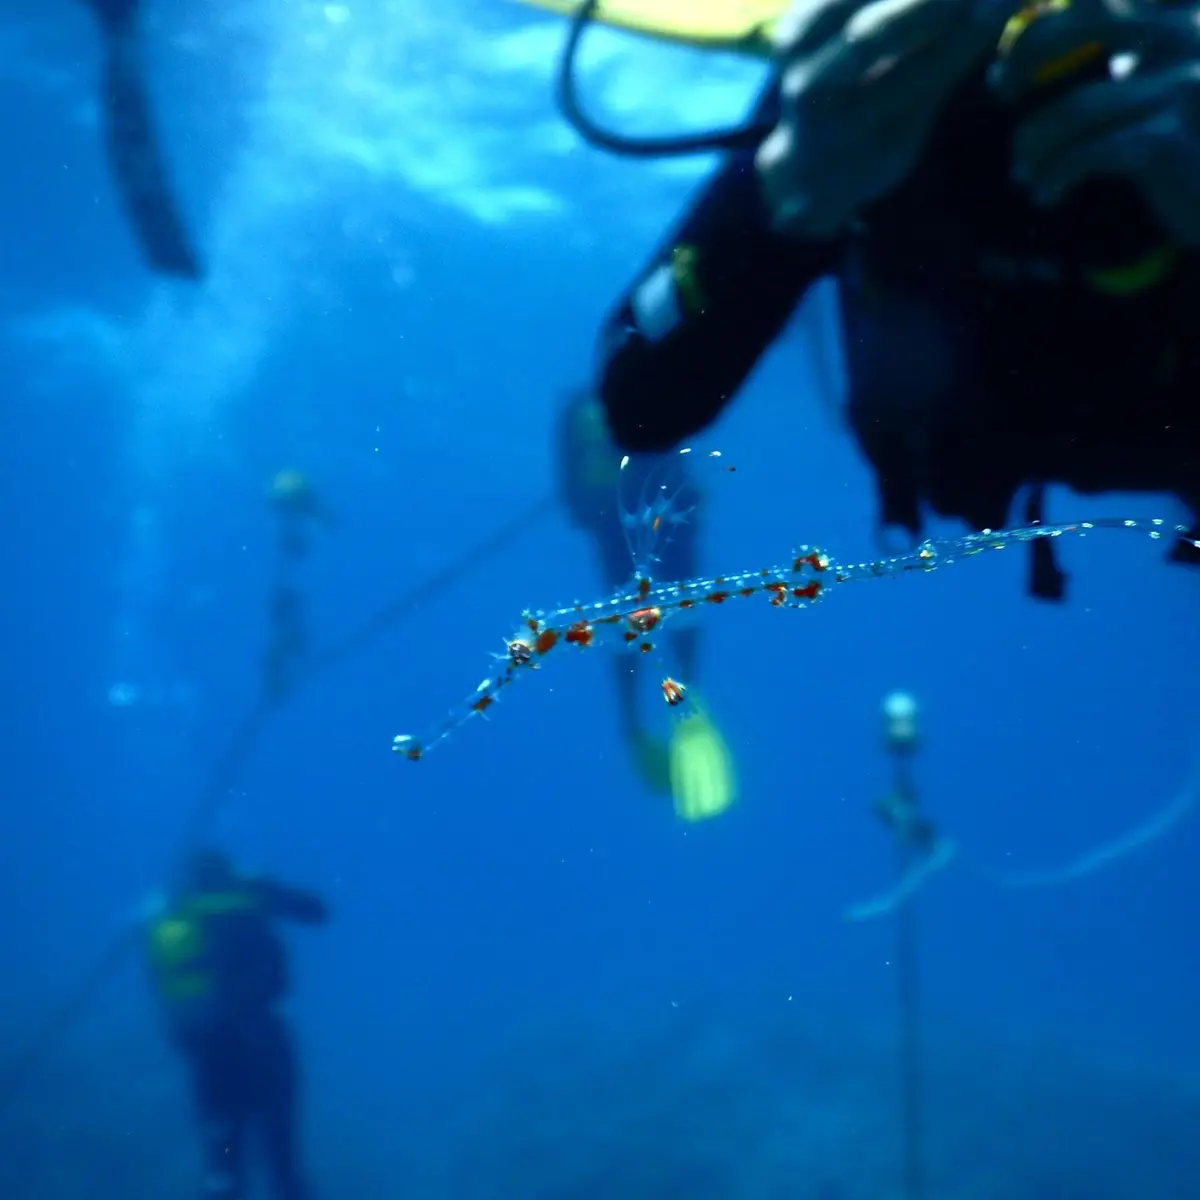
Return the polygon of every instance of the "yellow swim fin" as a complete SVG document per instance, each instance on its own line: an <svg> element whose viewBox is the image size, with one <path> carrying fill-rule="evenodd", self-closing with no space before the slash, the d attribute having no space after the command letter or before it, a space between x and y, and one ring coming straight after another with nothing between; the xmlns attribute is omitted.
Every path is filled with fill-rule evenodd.
<svg viewBox="0 0 1200 1200"><path fill-rule="evenodd" d="M724 813L737 800L738 784L735 760L718 728L703 709L697 707L689 693L689 703L694 711L677 720L672 731L668 752L670 789L676 814L683 820L693 822L706 820Z"/></svg>
<svg viewBox="0 0 1200 1200"><path fill-rule="evenodd" d="M596 23L693 48L741 53L754 57L770 55L770 35L776 23L789 6L789 0L600 0L594 19ZM581 0L520 0L525 4L543 11L566 16L574 15Z"/></svg>

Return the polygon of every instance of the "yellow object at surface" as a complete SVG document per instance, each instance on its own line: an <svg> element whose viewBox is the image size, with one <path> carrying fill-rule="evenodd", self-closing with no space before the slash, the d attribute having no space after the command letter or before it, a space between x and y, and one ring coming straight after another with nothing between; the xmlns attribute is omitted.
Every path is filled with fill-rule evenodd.
<svg viewBox="0 0 1200 1200"><path fill-rule="evenodd" d="M770 51L770 35L776 22L788 8L790 0L600 0L593 18L596 23L687 46L765 54ZM580 6L579 0L520 0L525 4L544 11L566 16L574 15Z"/></svg>
<svg viewBox="0 0 1200 1200"><path fill-rule="evenodd" d="M675 812L683 821L694 822L706 820L724 813L737 799L738 788L736 763L719 729L702 710L678 720L672 732L668 753L670 786Z"/></svg>

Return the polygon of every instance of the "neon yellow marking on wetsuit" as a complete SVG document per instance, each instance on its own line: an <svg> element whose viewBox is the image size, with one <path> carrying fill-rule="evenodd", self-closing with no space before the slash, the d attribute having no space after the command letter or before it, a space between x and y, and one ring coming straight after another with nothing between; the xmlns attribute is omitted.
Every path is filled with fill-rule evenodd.
<svg viewBox="0 0 1200 1200"><path fill-rule="evenodd" d="M1179 247L1168 243L1159 247L1130 266L1105 270L1093 270L1085 273L1085 278L1098 291L1111 295L1133 295L1157 285L1169 277L1176 265L1180 256Z"/></svg>

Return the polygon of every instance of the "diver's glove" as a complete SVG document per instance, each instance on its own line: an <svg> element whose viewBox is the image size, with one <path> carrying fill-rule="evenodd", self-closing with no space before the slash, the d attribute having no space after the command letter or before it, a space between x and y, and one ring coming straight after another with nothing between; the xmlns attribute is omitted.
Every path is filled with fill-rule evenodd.
<svg viewBox="0 0 1200 1200"><path fill-rule="evenodd" d="M1069 11L1032 24L990 74L992 89L1001 99L1016 103L1037 86L1046 66L1062 60L1073 50L1098 42L1113 65L1113 78L1081 84L1038 109L1019 126L1014 142L1013 172L1040 205L1053 206L1075 186L1098 175L1130 179L1170 236L1183 246L1200 247L1200 13L1195 5L1179 6L1131 0L1073 0Z"/></svg>
<svg viewBox="0 0 1200 1200"><path fill-rule="evenodd" d="M801 238L830 239L843 233L862 208L894 190L914 170L937 118L952 91L991 56L1011 8L986 0L798 0L776 29L774 39L781 64L780 121L758 150L756 164L766 202L778 227Z"/></svg>

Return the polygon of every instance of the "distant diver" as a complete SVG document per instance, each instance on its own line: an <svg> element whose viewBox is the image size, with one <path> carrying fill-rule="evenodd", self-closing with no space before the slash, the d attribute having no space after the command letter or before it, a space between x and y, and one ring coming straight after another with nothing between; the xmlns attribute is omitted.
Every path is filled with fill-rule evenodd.
<svg viewBox="0 0 1200 1200"><path fill-rule="evenodd" d="M1160 840L1195 811L1200 795L1200 757L1196 761L1180 792L1124 833L1085 848L1063 864L1036 869L995 869L971 855L960 854L957 842L944 835L922 811L911 765L920 741L918 704L912 695L899 690L888 695L884 702L885 746L891 762L892 787L874 802L874 813L894 835L900 868L896 885L886 893L851 905L843 914L847 921L864 921L892 914L908 903L933 875L956 860L989 883L1008 889L1056 888L1075 883Z"/></svg>
<svg viewBox="0 0 1200 1200"><path fill-rule="evenodd" d="M293 468L277 471L266 488L266 500L278 517L280 525L280 550L283 557L298 560L306 556L309 550L312 532L316 526L332 527L337 525L337 517L313 486L307 475Z"/></svg>
<svg viewBox="0 0 1200 1200"><path fill-rule="evenodd" d="M336 518L304 473L290 469L276 472L267 488L266 498L277 520L278 540L276 579L269 602L270 639L264 659L264 697L272 703L278 703L289 695L312 659L305 596L297 578L300 565L309 553L317 527L329 528L337 524Z"/></svg>
<svg viewBox="0 0 1200 1200"><path fill-rule="evenodd" d="M113 179L148 266L160 274L199 281L204 273L173 196L155 129L141 59L141 34L139 18L141 0L82 0L96 15L104 47L100 93L105 142Z"/></svg>
<svg viewBox="0 0 1200 1200"><path fill-rule="evenodd" d="M883 702L884 744L890 760L892 781L890 790L873 802L873 811L893 836L898 854L898 876L893 889L882 895L854 904L845 911L844 918L850 921L863 921L893 913L913 897L931 876L949 864L957 854L956 843L941 834L935 825L920 809L918 792L913 775L913 760L920 743L918 703L913 695L903 691L893 691Z"/></svg>
<svg viewBox="0 0 1200 1200"><path fill-rule="evenodd" d="M272 924L280 919L319 925L329 917L321 898L283 884L239 875L222 852L206 849L190 853L173 892L152 917L148 931L148 957L152 977L171 1039L191 1071L205 1159L205 1200L245 1200L245 1140L253 1130L260 1138L276 1200L306 1200L309 1194L300 1166L295 1133L297 1070L291 1035L277 1007L289 988L286 952Z"/></svg>

